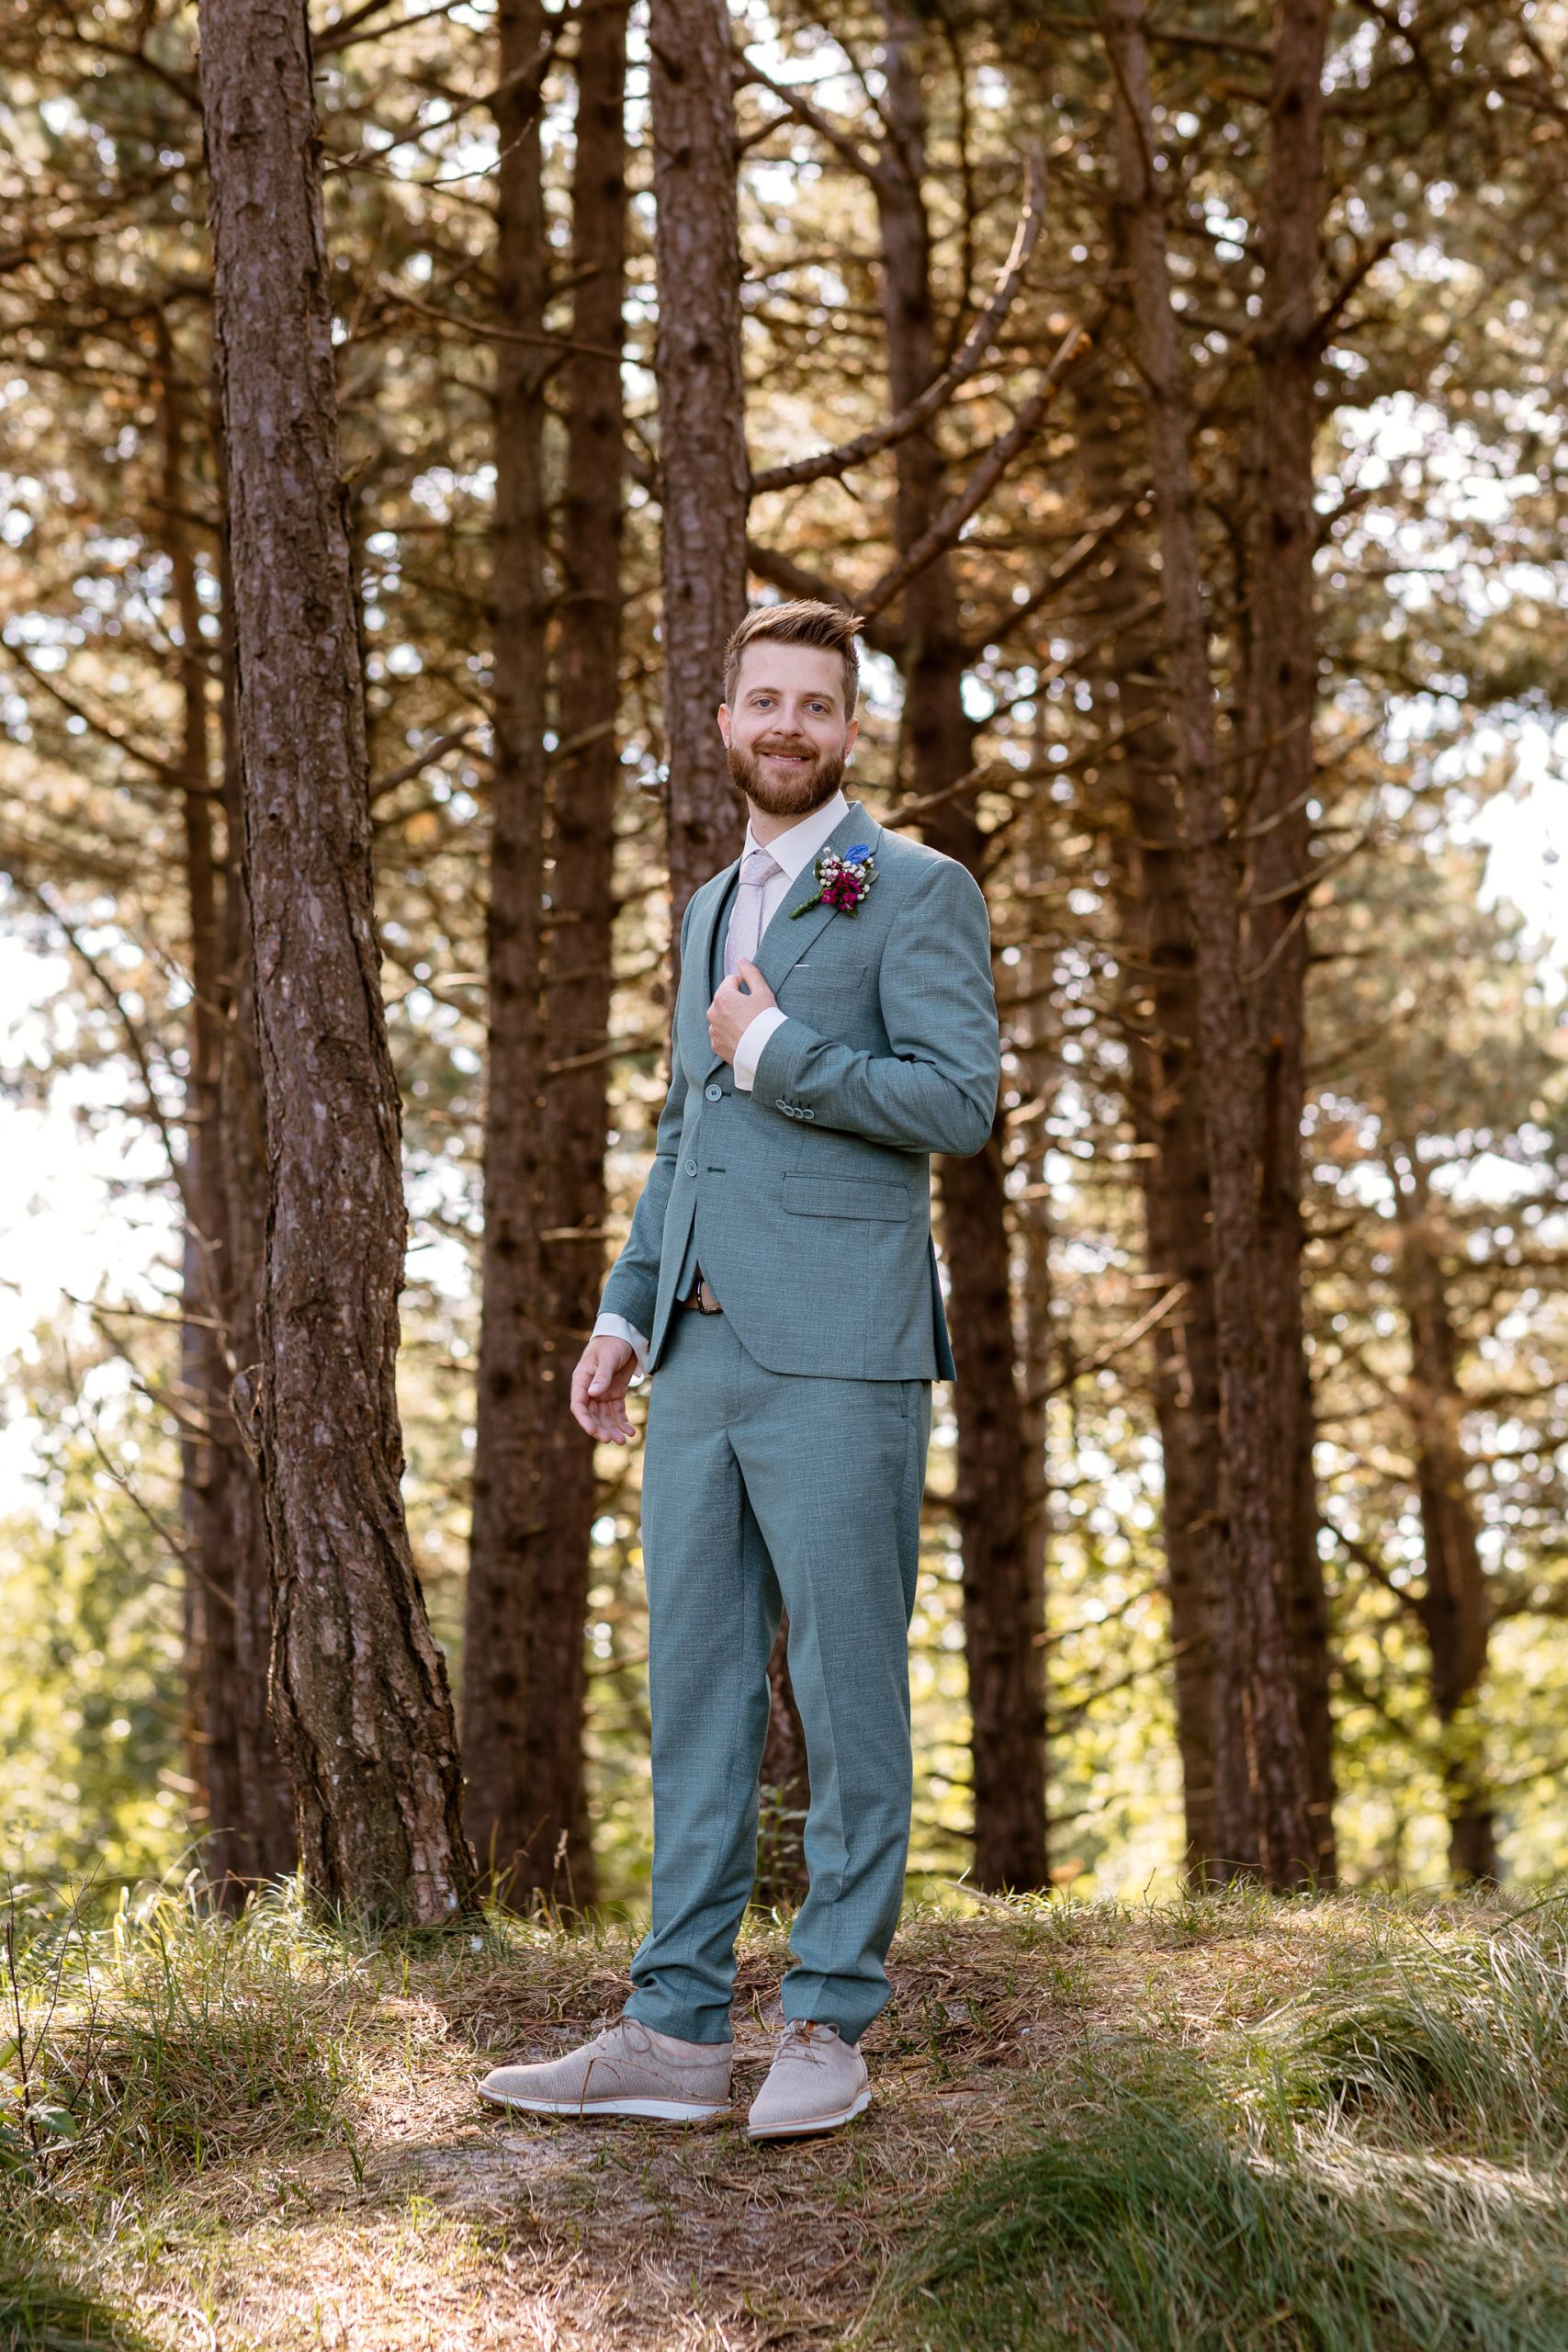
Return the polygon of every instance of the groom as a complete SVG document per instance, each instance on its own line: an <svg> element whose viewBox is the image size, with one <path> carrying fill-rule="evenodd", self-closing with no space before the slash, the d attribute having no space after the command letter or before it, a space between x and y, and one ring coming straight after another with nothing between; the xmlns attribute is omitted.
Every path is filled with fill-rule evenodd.
<svg viewBox="0 0 1568 2352"><path fill-rule="evenodd" d="M539 2113L703 2119L729 2104L734 1941L753 1881L770 1656L783 1605L789 1616L789 1665L809 1755L808 1894L794 1923L778 2052L748 2120L757 2139L830 2132L865 2109L871 2096L858 2039L889 1996L884 1962L899 1914L912 1795L906 1635L915 1591L932 1379L953 1375L930 1232L929 1154L977 1152L990 1134L1000 1062L985 899L963 866L879 825L840 788L855 734L858 616L804 601L751 610L729 641L718 725L750 817L743 855L694 893L682 927L671 1084L653 1164L571 1388L575 1418L597 1438L621 1443L634 1435L624 1400L635 1367L652 1372L643 1486L655 1834L651 1930L633 1960L633 1991L620 2022L565 2058L495 2070L480 2087L492 2103Z"/></svg>

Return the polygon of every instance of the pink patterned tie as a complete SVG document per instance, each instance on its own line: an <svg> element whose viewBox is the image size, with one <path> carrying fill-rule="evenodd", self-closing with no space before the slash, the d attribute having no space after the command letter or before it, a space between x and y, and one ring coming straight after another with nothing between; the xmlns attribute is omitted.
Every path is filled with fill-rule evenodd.
<svg viewBox="0 0 1568 2352"><path fill-rule="evenodd" d="M757 848L748 853L742 860L739 885L726 938L723 964L725 978L736 977L741 956L754 961L761 943L764 891L769 882L784 870L766 849Z"/></svg>

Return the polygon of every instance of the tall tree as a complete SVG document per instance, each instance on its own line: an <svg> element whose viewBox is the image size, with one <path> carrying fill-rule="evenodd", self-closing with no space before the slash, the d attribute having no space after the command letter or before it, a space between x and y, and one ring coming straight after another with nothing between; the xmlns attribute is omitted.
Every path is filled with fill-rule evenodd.
<svg viewBox="0 0 1568 2352"><path fill-rule="evenodd" d="M1005 1113L998 1105L998 1125L982 1153L940 1163L942 1226L952 1293L958 1442L954 1507L963 1551L965 1646L971 1713L976 1884L1031 1889L1046 1884L1043 1600L1029 1535L1030 1468L1017 1375L1002 1147ZM894 10L885 15L886 140L873 175L881 233L882 294L890 402L895 414L906 410L939 379L931 232L924 195L926 126L917 29L912 19ZM970 800L950 791L971 768L974 731L963 704L967 659L950 560L944 552L924 565L902 590L898 656L906 687L901 735L915 799L931 804L920 822L927 840L984 879L987 844ZM943 458L931 424L897 441L894 537L899 560L908 562L933 527L942 503Z"/></svg>
<svg viewBox="0 0 1568 2352"><path fill-rule="evenodd" d="M1128 1105L1140 1148L1137 1166L1148 1274L1175 1302L1151 1332L1154 1406L1161 1446L1165 1572L1174 1651L1177 1733L1182 1770L1186 1872L1200 1885L1216 1870L1215 1760L1219 1710L1236 1707L1238 1693L1216 1672L1215 1616L1224 1599L1224 1529L1215 1504L1221 1450L1208 1168L1199 1057L1195 952L1173 787L1176 762L1161 660L1157 582L1135 516L1115 530L1100 572L1109 628L1093 681L1105 707L1111 805L1103 811L1115 888L1122 1006L1129 1039ZM1082 388L1077 412L1078 460L1091 514L1110 513L1142 471L1143 456L1129 457L1135 436L1115 360L1108 358Z"/></svg>
<svg viewBox="0 0 1568 2352"><path fill-rule="evenodd" d="M743 823L714 720L726 643L745 606L749 472L745 440L732 36L725 0L654 0L649 26L659 314L657 345L662 534L661 637L664 727L669 756L668 808L672 937L693 890L739 850Z"/></svg>
<svg viewBox="0 0 1568 2352"><path fill-rule="evenodd" d="M293 1802L271 1709L272 1607L265 1502L260 1480L254 1430L262 1347L259 1322L266 1240L268 1186L263 1082L255 1001L254 947L244 857L245 818L229 534L223 529L220 545L222 797L225 843L221 956L225 1022L219 1090L219 1114L223 1184L222 1313L229 1411L224 1492L226 1545L231 1582L233 1682L223 1702L233 1716L245 1838L241 1860L246 1878L276 1878L294 1871L298 1859ZM214 413L214 458L222 509L228 510L222 435ZM211 410L220 405L215 385Z"/></svg>
<svg viewBox="0 0 1568 2352"><path fill-rule="evenodd" d="M527 1579L515 1597L526 1644L518 1830L529 1837L517 1881L584 1905L595 1894L582 1769L584 1623L595 1491L593 1445L566 1411L567 1374L592 1322L602 1280L615 829L620 767L616 734L620 688L623 394L620 356L626 267L625 105L626 8L613 2L583 17L576 64L576 141L571 183L574 347L564 369L568 431L559 541L557 652L559 747L550 773L542 962L546 989L538 1108L540 1349L534 1397L536 1499L529 1516L543 1524L527 1549Z"/></svg>
<svg viewBox="0 0 1568 2352"><path fill-rule="evenodd" d="M1323 79L1331 0L1292 0L1277 12L1269 105L1265 187L1260 215L1261 307L1254 345L1257 370L1245 628L1247 768L1242 807L1249 854L1246 933L1251 1016L1265 1087L1259 1143L1260 1232L1274 1363L1269 1377L1281 1425L1277 1478L1278 1542L1286 1566L1290 1631L1308 1779L1314 1877L1332 1884L1336 1871L1327 1614L1317 1541L1311 1385L1304 1356L1301 1134L1305 1094L1306 985L1314 824L1314 725L1319 690L1314 571L1318 536L1314 466L1325 307L1319 277L1325 194Z"/></svg>
<svg viewBox="0 0 1568 2352"><path fill-rule="evenodd" d="M1217 1667L1240 1694L1240 1743L1224 1736L1216 1753L1216 1835L1223 1867L1287 1886L1314 1875L1318 1855L1290 1637L1291 1575L1279 1537L1282 1462L1293 1487L1295 1387L1284 1410L1270 1327L1272 1262L1261 1217L1257 1152L1265 1125L1267 1079L1247 992L1241 860L1217 738L1191 458L1192 424L1168 260L1164 199L1155 164L1156 137L1143 0L1111 0L1104 24L1115 84L1115 155L1161 553L1165 650L1175 728L1184 857L1195 941L1205 1134L1210 1175L1229 1589L1217 1629Z"/></svg>
<svg viewBox="0 0 1568 2352"><path fill-rule="evenodd" d="M463 1722L468 1829L481 1863L512 1897L566 1883L580 1741L560 1739L557 1711L581 1690L581 1614L573 1632L577 1662L563 1657L549 1589L553 1497L544 1482L544 1423L565 1408L550 1372L540 1263L543 1051L541 907L547 717L545 399L540 347L548 266L536 78L546 18L538 0L506 0L498 15L495 375L492 393L495 482L491 587L493 745L487 945L488 1016L484 1148L484 1226L472 1529L466 1603Z"/></svg>
<svg viewBox="0 0 1568 2352"><path fill-rule="evenodd" d="M166 317L160 313L157 356L164 463L157 527L168 558L177 621L182 729L179 764L185 877L189 912L189 1008L186 1048L184 1275L182 1489L186 1529L186 1662L193 1770L207 1824L203 1862L218 1901L238 1908L248 1887L292 1868L294 1852L288 1784L267 1718L268 1623L264 1514L256 1476L233 1412L239 1329L254 1336L256 1249L265 1205L245 1136L231 1131L231 1032L241 1017L233 970L241 955L238 809L229 806L227 729L224 787L213 785L208 666L191 514L197 503L186 471L195 451L183 359ZM220 859L214 819L223 805L228 850Z"/></svg>
<svg viewBox="0 0 1568 2352"><path fill-rule="evenodd" d="M398 1095L388 1046L374 910L366 736L354 594L340 478L330 291L307 14L254 0L208 0L201 12L202 87L216 268L214 322L228 461L246 848L267 1149L268 1225L262 1301L259 1433L272 1556L275 1684L279 1736L294 1785L302 1868L319 1897L421 1926L446 1921L473 1899L453 1710L411 1554L400 1488L401 1444L394 1383L404 1226Z"/></svg>
<svg viewBox="0 0 1568 2352"><path fill-rule="evenodd" d="M1444 1792L1450 1817L1450 1869L1456 1884L1491 1883L1499 1876L1495 1805L1487 1785L1473 1704L1487 1665L1491 1611L1461 1430L1465 1401L1458 1373L1459 1347L1444 1260L1440 1218L1417 1153L1405 1142L1389 1155L1399 1239L1393 1272L1409 1333L1410 1373L1405 1394L1412 1434L1425 1571L1416 1604L1429 1650L1433 1705L1438 1720Z"/></svg>

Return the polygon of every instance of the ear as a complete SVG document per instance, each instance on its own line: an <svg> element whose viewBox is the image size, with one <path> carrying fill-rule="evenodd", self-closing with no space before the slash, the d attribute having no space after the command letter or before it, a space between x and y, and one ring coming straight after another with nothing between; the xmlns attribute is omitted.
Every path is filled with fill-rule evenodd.
<svg viewBox="0 0 1568 2352"><path fill-rule="evenodd" d="M859 718L852 718L847 723L844 738L843 750L845 757L849 756L858 737L860 727Z"/></svg>
<svg viewBox="0 0 1568 2352"><path fill-rule="evenodd" d="M716 713L716 721L719 732L728 750L730 741L731 715L727 705L721 705Z"/></svg>

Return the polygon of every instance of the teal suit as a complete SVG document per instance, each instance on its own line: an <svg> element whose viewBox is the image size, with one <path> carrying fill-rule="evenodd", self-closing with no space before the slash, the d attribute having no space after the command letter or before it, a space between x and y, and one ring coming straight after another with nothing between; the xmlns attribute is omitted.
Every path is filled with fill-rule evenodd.
<svg viewBox="0 0 1568 2352"><path fill-rule="evenodd" d="M872 848L877 876L856 912L791 914L817 888L808 867L767 925L755 959L786 1017L763 1046L750 1093L711 1048L706 1026L739 860L694 893L683 922L671 1084L650 1172L601 1305L650 1336L651 1388L643 1481L643 1544L649 1607L655 1840L652 1929L635 1960L629 2012L658 2030L703 2042L727 2039L735 1936L753 1881L760 1761L768 1719L767 1664L783 1604L789 1611L791 1674L807 1742L812 1797L805 1840L811 1889L791 1933L797 1962L783 1988L786 2016L820 2018L854 2041L887 1998L885 1960L901 1904L911 1788L906 1633L913 1603L932 1379L953 1374L930 1233L930 1153L973 1154L989 1136L998 1085L999 1048L984 894L962 865L880 827L853 802L827 846ZM698 1264L725 1311L710 1318L679 1306Z"/></svg>

